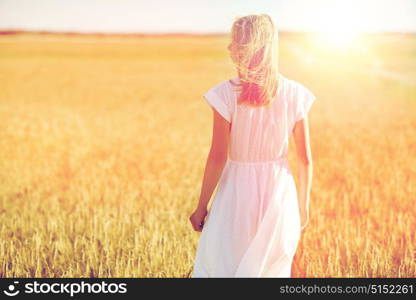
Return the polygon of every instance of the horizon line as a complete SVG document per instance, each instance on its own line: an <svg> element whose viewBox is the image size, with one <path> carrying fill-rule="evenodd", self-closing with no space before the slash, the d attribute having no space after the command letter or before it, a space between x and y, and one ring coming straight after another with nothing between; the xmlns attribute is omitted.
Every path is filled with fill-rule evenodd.
<svg viewBox="0 0 416 300"><path fill-rule="evenodd" d="M23 33L34 34L53 34L76 35L105 35L134 36L153 36L157 35L162 36L170 35L193 36L225 36L231 34L227 31L214 31L210 32L190 31L124 31L88 31L66 30L46 30L3 28L5 29L0 28L0 35L25 34ZM395 31L393 30L384 30L382 31L367 31L359 32L358 34L405 34L416 34L416 30ZM320 31L294 30L290 30L286 29L281 31L280 29L279 34L320 34Z"/></svg>

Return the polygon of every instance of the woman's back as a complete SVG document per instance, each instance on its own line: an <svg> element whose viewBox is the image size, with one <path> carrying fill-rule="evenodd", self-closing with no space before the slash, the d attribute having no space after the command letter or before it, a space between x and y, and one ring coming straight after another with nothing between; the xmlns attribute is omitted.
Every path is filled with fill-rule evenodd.
<svg viewBox="0 0 416 300"><path fill-rule="evenodd" d="M289 140L296 121L302 119L313 103L315 97L309 90L299 83L289 79L280 74L279 77L279 88L273 102L268 106L250 106L243 103L237 103L238 88L231 82L238 83L239 81L238 77L223 81L218 84L208 91L204 96L208 103L221 113L231 124L229 158L234 161L251 162L272 161L287 157Z"/></svg>

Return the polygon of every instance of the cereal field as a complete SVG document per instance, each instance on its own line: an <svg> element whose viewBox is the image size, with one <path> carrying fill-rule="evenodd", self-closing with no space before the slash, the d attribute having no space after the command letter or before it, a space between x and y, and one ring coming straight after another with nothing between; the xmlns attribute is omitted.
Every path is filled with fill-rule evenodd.
<svg viewBox="0 0 416 300"><path fill-rule="evenodd" d="M0 37L0 277L188 277L191 271L199 234L193 231L188 218L198 200L206 158L211 140L212 112L201 95L213 85L235 74L226 49L228 36L92 36L22 33ZM318 96L311 110L310 121L314 174L311 198L311 220L302 237L293 266L293 277L416 277L416 37L403 35L366 36L357 47L332 47L311 36L282 34L280 42L280 71L287 77L300 81ZM296 158L291 140L290 164L296 175Z"/></svg>

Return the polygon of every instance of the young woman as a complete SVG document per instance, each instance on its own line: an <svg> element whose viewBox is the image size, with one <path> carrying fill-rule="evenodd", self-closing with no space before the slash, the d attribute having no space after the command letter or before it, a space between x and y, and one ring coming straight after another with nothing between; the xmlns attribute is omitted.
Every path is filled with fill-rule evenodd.
<svg viewBox="0 0 416 300"><path fill-rule="evenodd" d="M232 59L236 66L238 76L218 83L203 95L214 112L212 145L207 159L199 203L190 218L194 230L201 232L192 277L290 277L292 261L296 251L301 231L308 222L308 209L312 177L312 159L309 141L309 133L307 113L316 98L308 89L298 82L288 79L278 72L278 34L270 17L265 14L244 16L236 20L232 27L231 42L228 48ZM288 140L293 133L299 164L299 194L288 163ZM207 206L218 182L218 187L209 212Z"/></svg>

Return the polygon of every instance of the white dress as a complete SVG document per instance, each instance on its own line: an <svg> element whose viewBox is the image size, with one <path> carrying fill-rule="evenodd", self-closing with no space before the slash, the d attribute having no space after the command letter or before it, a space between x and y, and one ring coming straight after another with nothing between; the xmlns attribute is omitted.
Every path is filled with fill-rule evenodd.
<svg viewBox="0 0 416 300"><path fill-rule="evenodd" d="M289 139L295 123L306 115L316 98L308 88L279 74L279 90L271 107L252 107L242 104L237 104L237 89L227 80L220 82L203 95L205 100L227 120L231 123L230 142L228 157L202 231L197 249L192 277L290 277L292 261L299 241L301 228L296 187L287 159ZM234 82L238 82L238 77L230 79Z"/></svg>

